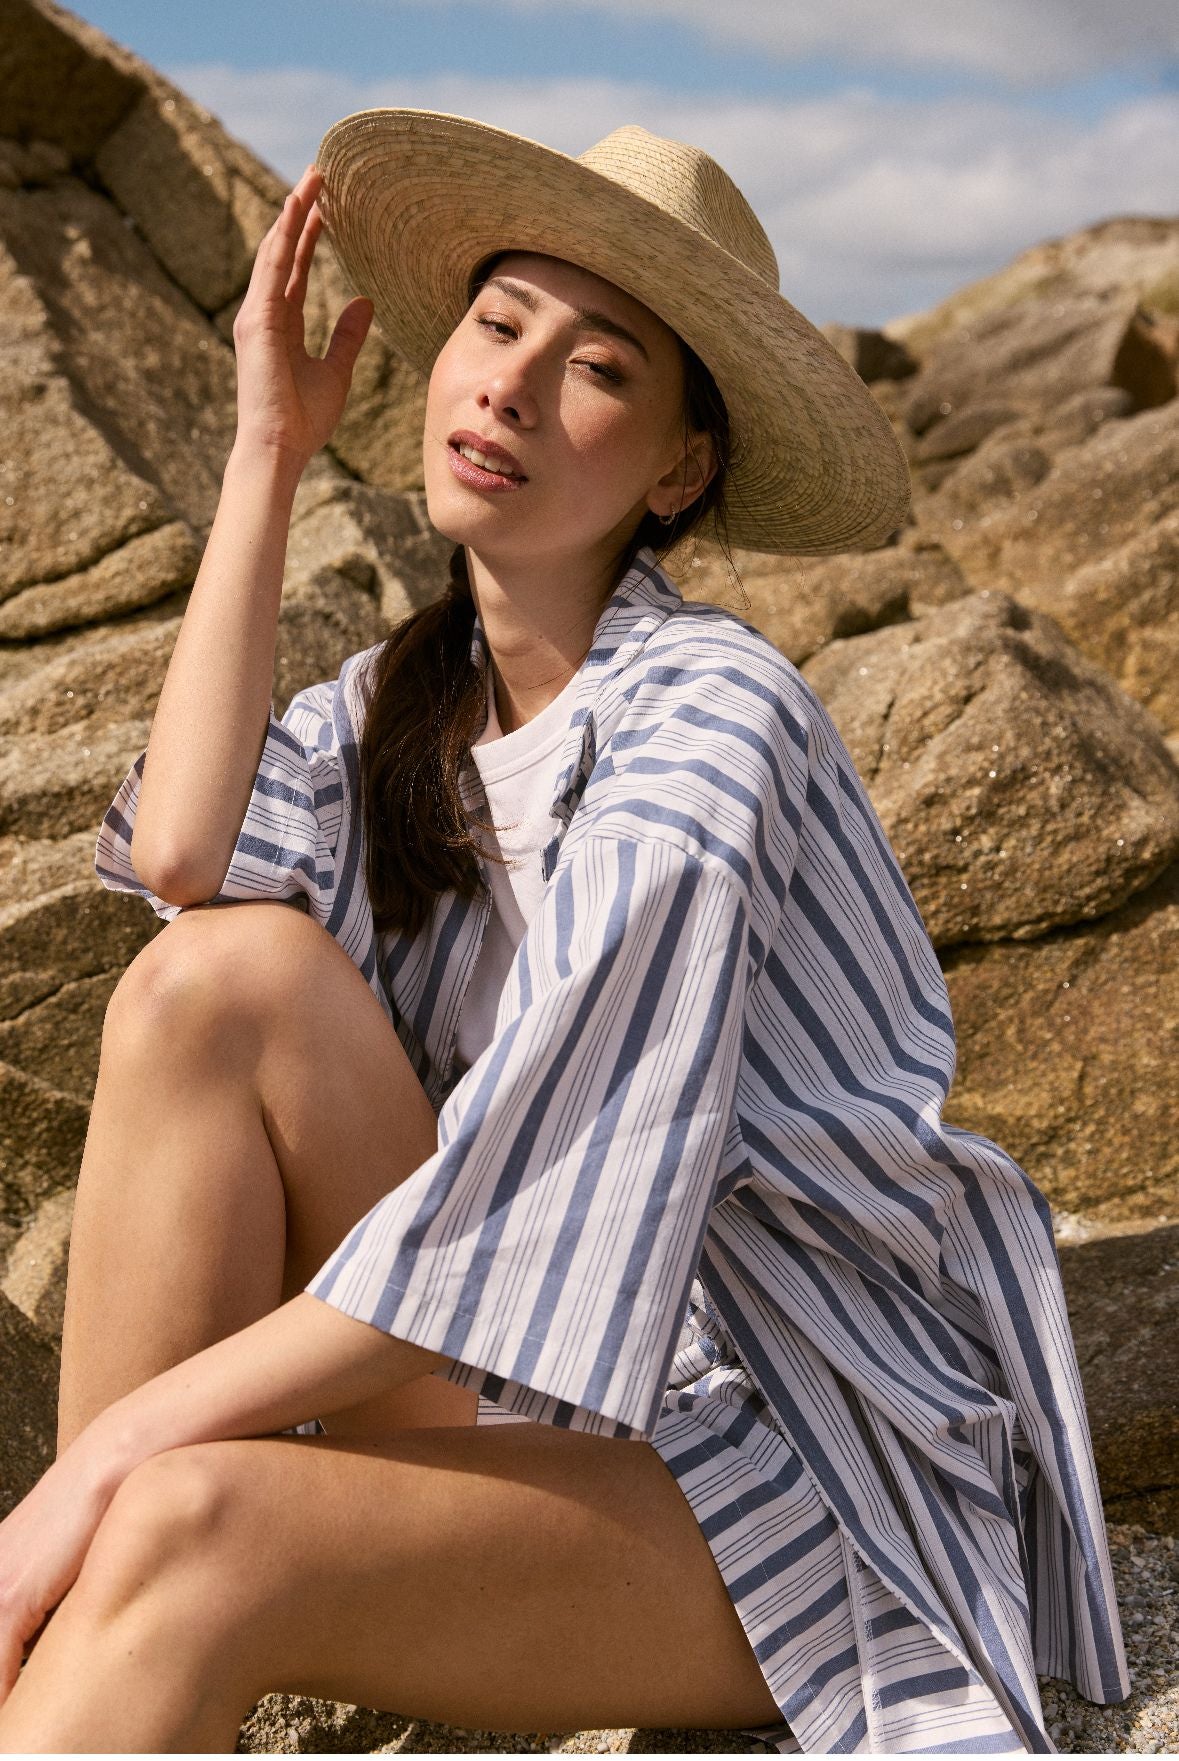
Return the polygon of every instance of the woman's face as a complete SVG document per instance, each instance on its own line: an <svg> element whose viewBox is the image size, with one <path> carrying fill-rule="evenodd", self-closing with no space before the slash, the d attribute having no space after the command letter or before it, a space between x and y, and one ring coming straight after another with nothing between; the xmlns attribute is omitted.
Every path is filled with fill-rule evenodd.
<svg viewBox="0 0 1179 1761"><path fill-rule="evenodd" d="M707 436L692 434L696 458L685 454L683 427L683 364L677 337L649 308L613 284L558 257L513 251L503 254L435 360L428 387L423 446L424 483L430 520L438 531L489 559L525 559L546 552L609 554L627 541L647 507L661 513L690 502L711 476L711 447ZM457 454L456 433L495 443L513 455L523 479L489 478Z"/></svg>

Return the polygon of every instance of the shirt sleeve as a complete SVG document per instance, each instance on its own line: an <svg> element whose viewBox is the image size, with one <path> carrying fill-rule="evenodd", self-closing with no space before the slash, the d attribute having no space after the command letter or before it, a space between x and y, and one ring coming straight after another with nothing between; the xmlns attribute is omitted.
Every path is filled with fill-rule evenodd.
<svg viewBox="0 0 1179 1761"><path fill-rule="evenodd" d="M295 694L280 720L271 704L265 741L249 800L224 882L207 904L264 899L293 900L336 934L358 879L359 829L351 805L357 794L356 749L358 725L357 668L364 654L348 657L336 680L315 684ZM166 922L188 907L166 902L141 881L133 866L130 847L147 752L137 756L101 823L96 846L94 870L106 888L142 894Z"/></svg>
<svg viewBox="0 0 1179 1761"><path fill-rule="evenodd" d="M748 975L748 916L744 893L722 861L693 855L664 838L642 839L591 829L554 873L517 952L501 995L494 1038L451 1090L439 1113L437 1150L357 1223L305 1290L350 1315L454 1360L445 1377L541 1422L644 1441L653 1434L714 1197L740 1069Z"/></svg>

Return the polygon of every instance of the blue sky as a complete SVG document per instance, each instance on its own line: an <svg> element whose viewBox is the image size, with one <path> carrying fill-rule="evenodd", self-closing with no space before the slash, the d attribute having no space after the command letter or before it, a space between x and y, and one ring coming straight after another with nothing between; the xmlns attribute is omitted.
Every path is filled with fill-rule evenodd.
<svg viewBox="0 0 1179 1761"><path fill-rule="evenodd" d="M1179 208L1179 6L1168 0L835 0L416 0L206 0L184 7L153 0L85 0L71 9L161 69L286 179L297 178L331 121L359 108L405 104L469 115L576 154L625 121L704 147L734 176L766 227L779 259L782 290L814 320L874 324L924 308L1040 241L1117 214L1174 214Z"/></svg>

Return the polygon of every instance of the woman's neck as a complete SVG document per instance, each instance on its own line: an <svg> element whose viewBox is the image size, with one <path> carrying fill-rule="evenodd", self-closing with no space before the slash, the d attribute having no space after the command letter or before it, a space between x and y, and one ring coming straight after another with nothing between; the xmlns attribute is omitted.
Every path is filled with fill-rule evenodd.
<svg viewBox="0 0 1179 1761"><path fill-rule="evenodd" d="M479 613L494 669L496 710L502 732L509 733L542 712L558 696L582 664L592 645L594 631L613 585L616 566L595 570L571 567L568 559L551 558L508 570L477 556L467 547L467 559L473 597Z"/></svg>

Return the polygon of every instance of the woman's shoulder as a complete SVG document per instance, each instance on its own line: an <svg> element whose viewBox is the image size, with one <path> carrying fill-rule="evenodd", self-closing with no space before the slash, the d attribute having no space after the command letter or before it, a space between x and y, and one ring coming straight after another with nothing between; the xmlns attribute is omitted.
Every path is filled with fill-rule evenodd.
<svg viewBox="0 0 1179 1761"><path fill-rule="evenodd" d="M282 725L298 736L307 745L324 749L343 741L355 742L363 726L371 683L371 672L382 646L379 642L342 658L335 675L301 687L293 693L281 718Z"/></svg>
<svg viewBox="0 0 1179 1761"><path fill-rule="evenodd" d="M809 778L828 718L813 689L770 639L750 621L712 602L686 601L659 624L612 682L611 701L595 705L601 746L584 802L587 812L584 829L618 831L644 842L670 843L725 866L750 894L764 890L763 864L775 869L795 843L809 807Z"/></svg>
<svg viewBox="0 0 1179 1761"><path fill-rule="evenodd" d="M616 685L626 706L623 716L624 738L638 736L641 730L659 728L683 741L686 753L712 744L715 754L737 746L748 757L751 743L761 742L767 759L786 753L805 753L817 733L822 738L830 729L830 717L812 685L763 631L741 614L713 602L683 600L643 645Z"/></svg>

